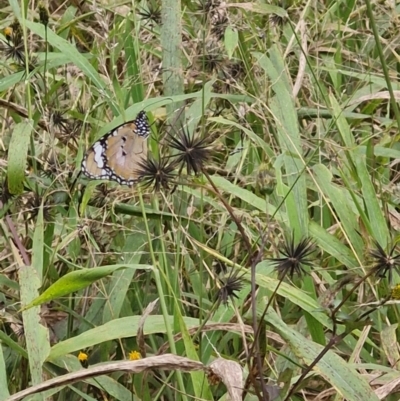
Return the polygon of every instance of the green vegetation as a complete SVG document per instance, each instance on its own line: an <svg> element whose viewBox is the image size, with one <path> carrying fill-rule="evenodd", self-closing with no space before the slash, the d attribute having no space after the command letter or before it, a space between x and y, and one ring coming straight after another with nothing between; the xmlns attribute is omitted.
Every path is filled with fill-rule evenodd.
<svg viewBox="0 0 400 401"><path fill-rule="evenodd" d="M0 196L0 399L109 400L312 400L353 401L398 400L400 260L397 244L400 225L399 205L399 61L398 46L400 5L378 1L335 1L275 3L208 0L153 0L130 2L23 2L1 2L0 66ZM131 188L112 181L91 180L80 174L81 162L90 145L116 127L135 118L144 109L151 125L148 159L136 164L141 180Z"/></svg>

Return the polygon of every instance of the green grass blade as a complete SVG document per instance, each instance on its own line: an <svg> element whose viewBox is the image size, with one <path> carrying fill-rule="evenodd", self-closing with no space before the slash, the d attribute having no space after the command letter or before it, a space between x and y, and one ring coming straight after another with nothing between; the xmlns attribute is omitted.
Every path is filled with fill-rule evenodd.
<svg viewBox="0 0 400 401"><path fill-rule="evenodd" d="M332 107L335 115L337 127L348 150L353 163L357 171L357 176L360 183L366 210L369 221L365 222L366 226L370 226L372 230L371 234L380 244L384 249L387 245L389 240L388 230L385 217L382 212L382 208L378 200L379 198L372 183L366 162L366 154L364 150L362 150L355 146L354 138L349 125L343 115L336 99L332 96L330 96Z"/></svg>
<svg viewBox="0 0 400 401"><path fill-rule="evenodd" d="M144 99L144 88L141 79L140 57L140 53L139 42L136 36L136 40L134 40L134 36L132 34L135 28L130 18L126 18L125 31L124 35L125 39L125 48L127 64L127 72L126 79L130 81L129 88L130 86L130 92L133 103L138 103Z"/></svg>
<svg viewBox="0 0 400 401"><path fill-rule="evenodd" d="M7 399L10 395L8 389L8 382L7 378L8 378L5 360L3 350L6 349L2 347L0 342L0 401L3 401Z"/></svg>
<svg viewBox="0 0 400 401"><path fill-rule="evenodd" d="M44 232L43 209L43 204L40 204L39 211L37 217L33 238L32 253L32 265L35 269L41 282L42 282L43 273L44 265L43 267L44 257Z"/></svg>
<svg viewBox="0 0 400 401"><path fill-rule="evenodd" d="M323 228L315 222L310 222L309 228L309 232L311 236L318 246L325 251L330 255L334 257L344 265L349 268L354 268L360 266L350 249L346 246L338 239L334 235L330 234Z"/></svg>
<svg viewBox="0 0 400 401"><path fill-rule="evenodd" d="M352 245L360 258L362 256L363 248L363 242L358 232L359 228L357 221L358 217L355 213L356 207L352 203L351 197L346 191L339 187L334 186L332 183L332 173L323 165L320 164L313 167L315 174L315 178L319 186L322 190L328 202L331 202L334 209L337 214L342 226Z"/></svg>
<svg viewBox="0 0 400 401"><path fill-rule="evenodd" d="M260 211L265 212L271 215L276 214L277 219L285 221L285 214L280 212L276 213L276 207L268 203L262 198L247 190L235 185L226 179L222 177L216 176L212 176L212 179L219 189L239 198L248 204L252 206L252 211L255 208Z"/></svg>
<svg viewBox="0 0 400 401"><path fill-rule="evenodd" d="M284 155L284 161L287 180L287 184L293 195L293 200L288 200L287 210L291 209L290 204L295 206L296 213L289 214L290 222L290 230L294 232L296 238L306 235L308 230L308 216L306 186L306 182L305 175L302 173L304 168L304 161L300 159L302 155L301 140L299 130L296 109L295 111L293 97L291 93L291 87L288 81L282 56L275 45L270 50L270 57L259 53L255 53L258 63L263 69L269 77L272 83L272 89L275 95L270 100L270 107L275 121L278 138L281 150Z"/></svg>
<svg viewBox="0 0 400 401"><path fill-rule="evenodd" d="M58 343L52 347L49 357L49 360L90 347L94 345L120 338L126 338L136 336L141 318L141 316L131 316L129 317L119 318L87 331L77 336ZM163 315L151 315L146 318L143 330L144 334L147 335L167 332ZM184 321L188 329L199 326L199 320L195 318L184 317ZM169 324L173 325L175 316L168 316Z"/></svg>
<svg viewBox="0 0 400 401"><path fill-rule="evenodd" d="M21 82L23 78L25 73L23 72L17 72L17 73L3 77L0 80L0 92L2 92Z"/></svg>
<svg viewBox="0 0 400 401"><path fill-rule="evenodd" d="M328 328L332 326L330 320L322 310L321 305L304 291L297 288L284 282L278 287L278 294L285 298L290 300L293 303L297 305L306 312L313 315L320 323L322 325ZM256 282L259 286L269 290L273 293L278 286L279 280L260 274L256 274ZM261 269L265 269L270 262L262 262L257 267L258 271ZM245 277L250 281L250 275L245 273Z"/></svg>
<svg viewBox="0 0 400 401"><path fill-rule="evenodd" d="M57 298L65 296L87 287L96 281L105 277L120 269L151 269L151 266L143 265L118 264L118 265L103 266L92 268L86 268L71 272L63 276L32 301L23 308L25 310Z"/></svg>
<svg viewBox="0 0 400 401"><path fill-rule="evenodd" d="M313 369L332 385L339 394L349 401L365 401L363 400L375 401L379 400L365 378L354 369L350 368L348 363L331 350L330 350ZM307 365L311 364L323 348L321 345L314 343L301 335L301 334L284 323L278 316L275 311L270 309L267 314L266 319L271 324L280 332L281 336L287 340L294 354L302 360Z"/></svg>
<svg viewBox="0 0 400 401"><path fill-rule="evenodd" d="M22 312L27 352L28 350L30 372L33 384L40 384L43 380L43 364L50 352L50 346L48 330L40 324L40 307L37 306L28 310ZM38 289L41 285L41 281L38 276L36 270L31 266L22 266L19 270L20 287L21 295L21 301L23 306L28 304L38 296Z"/></svg>
<svg viewBox="0 0 400 401"><path fill-rule="evenodd" d="M28 358L28 354L24 348L22 347L16 342L9 337L4 331L0 330L0 340L3 345L7 345L8 347L16 352L21 356L27 359Z"/></svg>
<svg viewBox="0 0 400 401"><path fill-rule="evenodd" d="M9 0L9 3L14 14L16 18L20 18L21 16L21 11L19 2L16 0Z"/></svg>
<svg viewBox="0 0 400 401"><path fill-rule="evenodd" d="M176 311L175 319L178 320L179 326L185 346L185 349L187 357L193 360L200 361L200 359L194 343L188 332L188 328L185 321L185 317L181 315L177 306ZM190 374L195 394L198 399L211 399L211 395L210 390L207 379L204 372L199 371L197 372L191 372Z"/></svg>
<svg viewBox="0 0 400 401"><path fill-rule="evenodd" d="M164 94L168 96L172 96L184 93L183 71L182 58L182 31L181 4L181 0L163 0L161 4L162 21L161 30L161 38L160 36L162 50L163 70ZM181 104L177 102L167 106L167 114L172 118L174 112L180 108ZM184 117L181 114L180 118Z"/></svg>
<svg viewBox="0 0 400 401"><path fill-rule="evenodd" d="M208 120L221 124L234 127L242 131L243 131L246 135L255 145L260 147L264 151L268 157L272 158L276 156L273 151L269 145L265 141L252 131L233 121L226 119L222 117L213 117Z"/></svg>
<svg viewBox="0 0 400 401"><path fill-rule="evenodd" d="M25 171L32 127L32 122L26 121L16 125L13 131L8 153L8 169L7 173L8 177L8 186L11 194L20 194L23 190L23 183L25 176Z"/></svg>
<svg viewBox="0 0 400 401"><path fill-rule="evenodd" d="M127 294L132 283L133 278L136 272L136 269L125 269L121 270L118 270L113 273L110 281L107 287L108 301L104 309L103 316L103 323L105 323L119 317L124 302L127 297ZM135 250L141 249L146 242L145 238L142 236L132 236L125 241L125 246L123 250L124 254L124 259L129 265L134 265L139 263L142 255ZM135 249L134 253L131 252Z"/></svg>

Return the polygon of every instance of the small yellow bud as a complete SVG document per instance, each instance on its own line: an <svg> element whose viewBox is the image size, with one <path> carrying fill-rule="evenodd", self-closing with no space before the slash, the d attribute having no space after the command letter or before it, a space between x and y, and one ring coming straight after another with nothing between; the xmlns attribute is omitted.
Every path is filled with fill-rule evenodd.
<svg viewBox="0 0 400 401"><path fill-rule="evenodd" d="M130 353L129 351L128 357L129 355L129 360L133 360L132 361L141 359L142 358L140 352L136 351L131 351Z"/></svg>
<svg viewBox="0 0 400 401"><path fill-rule="evenodd" d="M88 355L85 353L81 351L80 351L78 355L78 360L81 362L86 362L88 359Z"/></svg>
<svg viewBox="0 0 400 401"><path fill-rule="evenodd" d="M7 40L10 40L11 38L11 34L12 36L13 31L12 27L5 27L3 31L5 36Z"/></svg>

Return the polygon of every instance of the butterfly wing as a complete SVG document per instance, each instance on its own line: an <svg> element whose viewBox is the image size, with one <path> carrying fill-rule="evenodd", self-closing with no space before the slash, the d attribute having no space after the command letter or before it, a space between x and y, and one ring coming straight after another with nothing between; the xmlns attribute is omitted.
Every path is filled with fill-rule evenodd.
<svg viewBox="0 0 400 401"><path fill-rule="evenodd" d="M82 162L82 172L91 179L107 179L116 181L120 184L131 185L138 181L139 177L137 173L138 163L147 158L147 137L149 136L150 130L145 113L141 112L134 121L123 124L104 136L93 145L87 152Z"/></svg>
<svg viewBox="0 0 400 401"><path fill-rule="evenodd" d="M142 162L147 156L147 139L136 134L136 125L132 123L126 125L118 130L118 134L109 138L107 144L107 166L110 170L112 175L111 175L110 179L117 181L121 184L130 185L138 181L139 177L137 173L138 163Z"/></svg>
<svg viewBox="0 0 400 401"><path fill-rule="evenodd" d="M82 172L88 177L94 179L110 179L110 170L106 166L106 160L105 156L107 139L108 138L104 137L95 143L87 152L82 162Z"/></svg>

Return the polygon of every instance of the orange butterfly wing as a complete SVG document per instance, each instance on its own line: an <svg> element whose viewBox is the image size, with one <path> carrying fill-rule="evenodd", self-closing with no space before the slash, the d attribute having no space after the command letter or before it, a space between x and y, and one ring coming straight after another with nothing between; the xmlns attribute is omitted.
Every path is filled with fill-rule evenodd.
<svg viewBox="0 0 400 401"><path fill-rule="evenodd" d="M82 162L82 172L88 177L94 179L107 179L116 181L120 184L131 185L138 181L140 178L137 173L138 164L147 158L147 138L150 133L150 128L147 122L147 117L142 111L134 121L123 124L104 136L94 144L87 152Z"/></svg>

